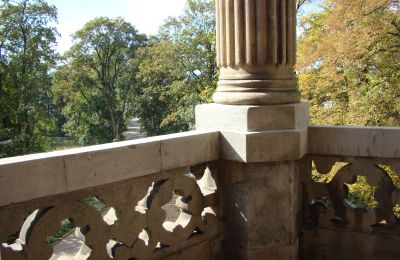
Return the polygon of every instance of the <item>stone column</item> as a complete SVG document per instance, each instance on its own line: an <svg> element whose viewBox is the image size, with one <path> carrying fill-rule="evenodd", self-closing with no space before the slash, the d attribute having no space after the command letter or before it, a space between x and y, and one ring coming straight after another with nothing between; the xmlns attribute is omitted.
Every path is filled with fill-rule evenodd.
<svg viewBox="0 0 400 260"><path fill-rule="evenodd" d="M296 0L216 0L216 8L217 64L221 71L217 90L214 96L214 102L221 104L255 105L295 103L299 101L300 97L296 87L296 82L293 68L296 60Z"/></svg>
<svg viewBox="0 0 400 260"><path fill-rule="evenodd" d="M215 104L200 105L196 109L196 129L212 128L220 130L221 135L220 142L219 182L223 195L223 208L218 211L224 213L224 251L228 259L298 259L299 239L297 223L299 195L298 161L307 153L307 136L309 111L307 102L299 102L300 97L296 87L296 82L293 68L295 61L295 43L296 37L295 0L216 0L217 10L217 59L221 72L217 90L214 96Z"/></svg>

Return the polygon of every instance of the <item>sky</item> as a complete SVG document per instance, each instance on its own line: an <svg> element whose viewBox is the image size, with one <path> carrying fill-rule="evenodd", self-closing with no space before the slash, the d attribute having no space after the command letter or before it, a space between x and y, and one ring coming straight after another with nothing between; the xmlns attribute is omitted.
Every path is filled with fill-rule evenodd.
<svg viewBox="0 0 400 260"><path fill-rule="evenodd" d="M320 7L320 6L323 1L321 0L314 0L310 2L312 3L308 3L301 7L302 11L305 13L319 11L323 10Z"/></svg>
<svg viewBox="0 0 400 260"><path fill-rule="evenodd" d="M47 0L48 3L56 6L58 10L58 23L57 27L58 31L61 35L58 40L57 50L62 53L70 48L72 44L70 35L83 27L85 23L94 18L102 16L113 18L120 16L135 26L140 33L151 34L155 35L158 31L158 27L162 24L165 19L170 16L177 16L181 14L185 4L186 0Z"/></svg>
<svg viewBox="0 0 400 260"><path fill-rule="evenodd" d="M82 28L89 20L102 16L113 18L120 16L135 26L140 33L156 35L159 27L167 17L180 15L183 11L186 0L47 0L48 3L56 6L58 10L58 23L57 27L58 31L62 36L58 37L57 51L62 54L71 47L72 43L71 34ZM315 0L313 5L305 6L304 11L316 11L317 5L321 0Z"/></svg>

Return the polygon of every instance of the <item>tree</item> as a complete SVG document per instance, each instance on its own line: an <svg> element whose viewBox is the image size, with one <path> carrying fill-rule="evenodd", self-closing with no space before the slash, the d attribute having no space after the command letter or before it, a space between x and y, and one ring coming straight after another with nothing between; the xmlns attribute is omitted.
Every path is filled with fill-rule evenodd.
<svg viewBox="0 0 400 260"><path fill-rule="evenodd" d="M141 53L143 57L137 77L140 82L135 92L136 99L134 103L136 105L135 114L140 117L142 125L148 136L182 131L188 129L188 122L190 122L192 117L190 108L196 105L199 101L199 97L196 91L192 80L187 80L188 76L180 63L176 61L177 45L168 41L156 41L149 47L141 49Z"/></svg>
<svg viewBox="0 0 400 260"><path fill-rule="evenodd" d="M310 0L297 0L296 3L296 9L299 10L305 5L314 1Z"/></svg>
<svg viewBox="0 0 400 260"><path fill-rule="evenodd" d="M133 26L121 18L113 19L102 17L90 21L80 30L74 34L74 44L66 54L65 58L66 64L60 67L55 76L55 94L58 101L64 100L65 105L63 112L68 121L65 126L67 133L82 143L88 143L107 142L120 139L121 132L130 113L129 104L135 80L138 63L136 56L137 49L146 44L146 37L138 33Z"/></svg>
<svg viewBox="0 0 400 260"><path fill-rule="evenodd" d="M142 49L143 61L140 66L137 78L141 85L137 90L136 109L136 114L140 117L142 124L148 135L155 135L188 130L193 126L194 118L194 109L197 104L210 101L216 86L218 71L215 60L215 16L214 5L212 1L198 0L188 0L183 14L178 17L170 17L161 27L158 35L147 48Z"/></svg>
<svg viewBox="0 0 400 260"><path fill-rule="evenodd" d="M189 78L195 81L197 93L205 95L202 99L205 100L210 99L215 87L217 79L217 74L218 70L216 64L215 31L215 16L214 1L200 0L188 0L183 15L177 18L171 17L166 20L165 24L161 26L159 36L162 41L169 41L174 43L176 52L175 60L185 72Z"/></svg>
<svg viewBox="0 0 400 260"><path fill-rule="evenodd" d="M12 144L5 146L0 146L0 156L8 156L43 151L51 145L51 137L55 127L54 120L49 116L55 111L50 96L51 78L48 71L55 65L57 57L53 48L56 41L57 30L49 24L57 22L57 11L55 7L48 5L44 0L23 0L17 1L3 0L0 6L0 134L0 141L7 139L12 140Z"/></svg>
<svg viewBox="0 0 400 260"><path fill-rule="evenodd" d="M325 0L322 12L310 14L303 19L301 23L304 32L299 39L299 56L298 61L299 83L303 96L310 101L311 107L312 123L317 124L390 125L395 126L400 125L400 29L400 19L398 6L395 1L383 0L372 1L356 0Z"/></svg>

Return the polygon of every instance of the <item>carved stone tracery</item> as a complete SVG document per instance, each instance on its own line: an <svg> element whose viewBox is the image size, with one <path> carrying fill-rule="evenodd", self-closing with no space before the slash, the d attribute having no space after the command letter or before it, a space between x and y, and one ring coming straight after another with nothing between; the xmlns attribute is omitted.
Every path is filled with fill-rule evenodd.
<svg viewBox="0 0 400 260"><path fill-rule="evenodd" d="M198 182L204 175L211 176L216 181L216 175L212 166L202 165L195 168L182 168L158 174L151 175L101 187L8 206L0 209L0 223L8 223L0 226L0 242L5 242L9 239L9 235L19 230L26 217L37 209L41 209L37 215L27 234L27 241L20 252L5 247L1 248L2 259L49 259L53 252L53 246L46 242L46 238L60 232L60 222L68 218L75 227L80 227L85 238L85 243L91 250L89 259L110 259L105 246L113 240L115 245L112 249L113 254L116 259L155 259L164 257L175 253L197 243L217 237L222 231L217 216L217 192L211 192L204 196L201 189L208 189L216 191L213 187L203 187ZM183 224L178 220L172 230L168 231L163 226L166 220L166 212L162 207L173 199L174 193L184 198L171 205L174 209L184 213L191 218ZM104 220L101 209L109 209L111 205L116 212L117 220L108 224ZM81 199L94 195L102 205L96 209L94 205L89 205ZM145 214L136 210L139 201L146 197L146 209ZM139 234L145 232L148 236L148 241L139 238ZM147 197L149 185L157 186ZM215 210L204 210L208 208Z"/></svg>
<svg viewBox="0 0 400 260"><path fill-rule="evenodd" d="M393 232L398 232L399 228L399 218L394 213L394 208L396 204L400 204L400 190L395 187L391 178L385 169L379 165L386 163L370 159L349 159L347 164L340 168L329 182L325 183L318 183L311 180L307 185L306 191L308 204L302 209L307 213L302 219L307 222L307 218L311 217L312 225L323 227L337 227L365 232L376 231L381 227L390 227ZM369 186L376 188L373 195L377 205L370 209L361 204L354 205L348 201L349 191L348 185L354 184L357 180L357 176L365 176ZM321 174L329 174L336 161L343 161L339 158L335 158L315 157L314 161L317 171Z"/></svg>

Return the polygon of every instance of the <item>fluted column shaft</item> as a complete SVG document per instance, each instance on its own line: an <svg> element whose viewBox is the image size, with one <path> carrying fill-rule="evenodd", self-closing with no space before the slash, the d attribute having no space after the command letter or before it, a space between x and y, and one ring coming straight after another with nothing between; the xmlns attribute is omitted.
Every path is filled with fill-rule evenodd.
<svg viewBox="0 0 400 260"><path fill-rule="evenodd" d="M217 64L221 71L217 90L214 96L214 102L222 104L235 104L252 105L275 104L294 103L299 101L300 96L297 90L294 69L296 57L296 0L216 0L216 6Z"/></svg>

